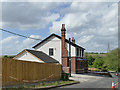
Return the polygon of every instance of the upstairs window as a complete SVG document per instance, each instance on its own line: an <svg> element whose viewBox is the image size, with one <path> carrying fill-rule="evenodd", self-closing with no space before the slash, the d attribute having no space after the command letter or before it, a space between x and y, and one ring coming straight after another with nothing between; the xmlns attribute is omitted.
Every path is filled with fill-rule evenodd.
<svg viewBox="0 0 120 90"><path fill-rule="evenodd" d="M81 56L81 48L80 51L79 56Z"/></svg>
<svg viewBox="0 0 120 90"><path fill-rule="evenodd" d="M82 58L84 55L84 50L82 50Z"/></svg>
<svg viewBox="0 0 120 90"><path fill-rule="evenodd" d="M77 56L79 56L79 48L77 48Z"/></svg>
<svg viewBox="0 0 120 90"><path fill-rule="evenodd" d="M53 48L49 48L49 55L52 56L53 56Z"/></svg>

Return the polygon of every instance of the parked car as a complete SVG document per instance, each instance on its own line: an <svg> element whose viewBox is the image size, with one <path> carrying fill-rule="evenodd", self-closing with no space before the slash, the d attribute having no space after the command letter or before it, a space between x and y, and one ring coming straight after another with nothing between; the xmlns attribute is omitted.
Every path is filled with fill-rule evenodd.
<svg viewBox="0 0 120 90"><path fill-rule="evenodd" d="M118 72L116 72L115 75L118 76Z"/></svg>

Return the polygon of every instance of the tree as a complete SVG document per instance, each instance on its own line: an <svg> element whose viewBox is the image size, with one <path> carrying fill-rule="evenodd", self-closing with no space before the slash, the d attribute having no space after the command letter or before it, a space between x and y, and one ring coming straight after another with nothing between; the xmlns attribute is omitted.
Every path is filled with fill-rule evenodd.
<svg viewBox="0 0 120 90"><path fill-rule="evenodd" d="M85 54L85 57L88 61L88 66L91 67L92 66L95 59L93 56L89 56L89 53L87 51Z"/></svg>
<svg viewBox="0 0 120 90"><path fill-rule="evenodd" d="M99 69L103 68L104 62L103 58L101 57L97 57L93 63L93 65L94 67Z"/></svg>
<svg viewBox="0 0 120 90"><path fill-rule="evenodd" d="M3 56L3 58L8 58L8 55L4 55L6 56Z"/></svg>
<svg viewBox="0 0 120 90"><path fill-rule="evenodd" d="M96 58L94 58L91 56L90 56L86 59L88 59L88 63L89 65L93 65L93 63L95 59Z"/></svg>
<svg viewBox="0 0 120 90"><path fill-rule="evenodd" d="M6 55L2 57L5 58L14 58L15 56L16 55L12 55L10 56Z"/></svg>
<svg viewBox="0 0 120 90"><path fill-rule="evenodd" d="M119 71L118 70L118 48L117 48L113 50L108 53L105 58L105 64L109 70Z"/></svg>

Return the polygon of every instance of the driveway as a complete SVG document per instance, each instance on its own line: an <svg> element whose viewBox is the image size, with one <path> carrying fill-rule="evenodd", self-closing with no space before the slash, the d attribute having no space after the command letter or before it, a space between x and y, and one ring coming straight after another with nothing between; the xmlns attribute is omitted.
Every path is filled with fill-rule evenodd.
<svg viewBox="0 0 120 90"><path fill-rule="evenodd" d="M78 81L82 82L91 81L98 80L104 78L103 76L92 74L71 74L72 78L71 76L69 79Z"/></svg>
<svg viewBox="0 0 120 90"><path fill-rule="evenodd" d="M90 74L72 74L72 78L71 76L70 79L78 81L80 81L80 83L72 85L61 87L59 88L112 88L112 80L116 81L115 82L115 87L118 88L118 76L114 76L116 75L112 74L113 77L108 77L96 75Z"/></svg>

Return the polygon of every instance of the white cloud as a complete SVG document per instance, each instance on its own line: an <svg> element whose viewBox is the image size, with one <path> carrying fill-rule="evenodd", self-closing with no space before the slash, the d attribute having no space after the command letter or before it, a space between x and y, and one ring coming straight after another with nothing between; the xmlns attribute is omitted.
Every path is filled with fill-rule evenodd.
<svg viewBox="0 0 120 90"><path fill-rule="evenodd" d="M45 18L46 22L49 22L47 23L52 22L58 19L60 16L59 14L52 14L52 15Z"/></svg>
<svg viewBox="0 0 120 90"><path fill-rule="evenodd" d="M29 46L29 48L36 44L36 43L41 42L36 40L35 40L27 38L28 39L23 40L22 43L22 44L24 48L28 48ZM42 39L42 37L38 35L30 35L31 38Z"/></svg>
<svg viewBox="0 0 120 90"><path fill-rule="evenodd" d="M2 54L3 55L7 54L8 55L13 55L14 53L14 55L18 53L24 49L32 49L32 45L33 47L36 43L41 42L36 40L30 39L29 38L22 40L24 41L20 41L18 36L10 36L0 41L0 45L2 45L2 50L0 50ZM41 36L35 35L31 35L30 37L34 38L41 39Z"/></svg>
<svg viewBox="0 0 120 90"><path fill-rule="evenodd" d="M14 43L18 43L19 42L15 40L18 40L18 37L14 36L10 36L6 38L1 41L0 40L0 44L6 44L10 43L14 41Z"/></svg>
<svg viewBox="0 0 120 90"><path fill-rule="evenodd" d="M18 37L14 36L10 36L6 38L1 41L0 42L1 46L2 44L2 50L1 49L0 52L1 50L3 55L4 54L12 54L18 51L22 48L20 44L20 40L19 42Z"/></svg>
<svg viewBox="0 0 120 90"><path fill-rule="evenodd" d="M117 3L87 3L73 2L69 7L61 11L61 14L64 14L64 17L59 21L55 21L53 22L53 26L49 28L51 33L60 33L60 28L62 23L64 23L66 24L67 34L67 38L73 36L77 39L78 39L77 42L78 43L83 46L85 46L87 52L88 51L100 51L100 47L101 49L101 50L105 51L108 49L104 49L108 47L105 45L109 42L111 44L111 48L117 48L117 42L118 24L118 7Z"/></svg>
<svg viewBox="0 0 120 90"><path fill-rule="evenodd" d="M12 3L4 3L3 8L3 13L2 11L3 17L3 27L6 28L15 28L23 30L35 29L33 30L45 28L48 24L52 23L52 27L49 27L50 33L55 33L60 34L61 30L61 25L64 23L66 26L67 34L67 38L70 37L74 36L78 44L86 48L86 51L106 51L107 49L107 45L108 41L111 45L111 49L116 48L117 44L118 23L118 8L117 3L102 3L96 2L98 3L88 2L71 2L70 6L66 7L67 8L60 7L63 9L59 9L60 5L63 5L63 3L45 2L38 2L40 3L32 2L14 3L10 2ZM19 51L25 48L30 48L36 41L30 39L26 39L22 41L22 42L18 40L20 38L12 36L2 40L3 45L3 49L5 49L5 43L7 46L6 50L8 50L14 52L14 53ZM32 37L39 38L39 36L33 35L29 36ZM13 42L13 44L7 45L8 42ZM58 9L57 10L59 11L55 13L54 10ZM60 15L63 15L62 19ZM13 47L16 50L12 50ZM61 18L60 20L56 20L60 18ZM5 52L8 53L7 51Z"/></svg>
<svg viewBox="0 0 120 90"><path fill-rule="evenodd" d="M77 42L82 43L88 44L86 43L94 37L95 36L91 35L89 36L84 36L81 38L79 38L81 39Z"/></svg>
<svg viewBox="0 0 120 90"><path fill-rule="evenodd" d="M3 28L8 28L17 29L19 28L21 30L26 30L33 29L35 30L38 29L36 30L40 29L38 30L45 28L49 23L55 21L58 17L59 19L59 14L51 13L50 10L52 10L58 7L61 3L43 2L7 2L5 3L6 2L2 3L2 16Z"/></svg>

